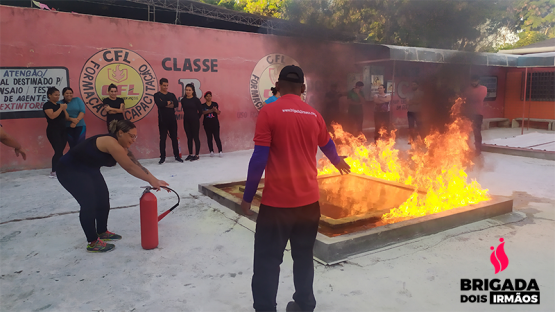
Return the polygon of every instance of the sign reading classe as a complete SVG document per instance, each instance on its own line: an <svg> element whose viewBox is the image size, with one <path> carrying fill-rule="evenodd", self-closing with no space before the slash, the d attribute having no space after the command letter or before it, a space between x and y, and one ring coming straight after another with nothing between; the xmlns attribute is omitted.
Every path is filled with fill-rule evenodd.
<svg viewBox="0 0 555 312"><path fill-rule="evenodd" d="M47 90L50 87L56 87L61 93L63 88L69 86L69 76L68 69L64 67L2 67L0 70L0 119L33 118L40 118L45 116L42 110L43 104L48 101Z"/></svg>

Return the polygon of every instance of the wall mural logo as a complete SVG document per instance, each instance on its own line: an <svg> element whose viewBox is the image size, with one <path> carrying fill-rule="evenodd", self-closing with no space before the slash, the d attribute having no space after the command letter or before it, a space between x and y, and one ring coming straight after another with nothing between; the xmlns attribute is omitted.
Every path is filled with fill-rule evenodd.
<svg viewBox="0 0 555 312"><path fill-rule="evenodd" d="M504 250L504 239L500 237L499 241L501 242L496 249L492 246L489 248L494 251L491 253L490 260L495 269L495 274L496 274L506 269L509 263L509 260Z"/></svg>
<svg viewBox="0 0 555 312"><path fill-rule="evenodd" d="M259 110L263 107L263 102L273 95L271 91L271 87L274 87L276 82L277 82L280 71L287 65L294 65L299 66L299 63L291 57L281 54L269 54L262 58L255 67L251 75L250 82L250 92L253 105ZM306 102L306 91L302 96L302 100ZM305 77L305 85L306 83L306 75Z"/></svg>
<svg viewBox="0 0 555 312"><path fill-rule="evenodd" d="M480 303L501 304L540 304L540 289L536 280L533 278L528 281L522 278L500 280L499 278L487 279L476 278L470 279L467 278L460 281L460 290L465 293L461 294L460 303ZM508 267L509 261L504 249L504 238L499 238L500 243L497 248L489 247L493 251L490 256L490 260L495 269L495 274L502 272Z"/></svg>
<svg viewBox="0 0 555 312"><path fill-rule="evenodd" d="M135 122L141 120L151 111L154 106L153 94L158 90L158 82L154 71L148 62L138 54L131 50L115 48L110 48L96 53L86 62L80 75L79 82L80 92L86 105L92 113L101 119L106 120L106 112L103 105L102 100L108 96L108 85L115 84L118 88L118 97L124 98L126 110L124 116L128 120Z"/></svg>

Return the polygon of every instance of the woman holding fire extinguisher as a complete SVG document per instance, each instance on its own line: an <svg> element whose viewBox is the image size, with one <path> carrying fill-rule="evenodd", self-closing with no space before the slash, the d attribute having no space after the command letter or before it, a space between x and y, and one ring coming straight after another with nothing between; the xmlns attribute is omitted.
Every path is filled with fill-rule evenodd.
<svg viewBox="0 0 555 312"><path fill-rule="evenodd" d="M102 166L112 167L118 163L130 174L149 183L153 188L158 190L163 186L168 186L169 184L155 177L137 161L129 148L137 139L137 132L136 127L132 122L125 120L113 120L109 126L110 133L90 137L73 148L59 160L57 171L57 178L62 185L77 201L80 205L80 222L88 241L87 252L107 252L113 250L116 246L103 241L120 240L121 236L107 230L107 224L110 207L109 198L109 191L100 170Z"/></svg>

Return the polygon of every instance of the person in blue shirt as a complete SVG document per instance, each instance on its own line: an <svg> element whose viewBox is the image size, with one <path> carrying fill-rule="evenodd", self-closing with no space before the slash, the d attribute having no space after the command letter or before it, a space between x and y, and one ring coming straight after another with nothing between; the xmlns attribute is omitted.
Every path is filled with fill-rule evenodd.
<svg viewBox="0 0 555 312"><path fill-rule="evenodd" d="M84 121L85 111L85 105L83 101L78 97L73 97L73 90L69 87L67 87L62 90L63 100L59 101L58 104L67 104L67 108L66 110L69 116L66 122L67 139L70 147L70 149L77 145L79 143L85 140L86 134L86 126Z"/></svg>
<svg viewBox="0 0 555 312"><path fill-rule="evenodd" d="M272 87L271 90L273 95L267 99L267 100L263 102L265 104L263 105L269 104L276 101L280 96L281 96L279 91L274 87Z"/></svg>

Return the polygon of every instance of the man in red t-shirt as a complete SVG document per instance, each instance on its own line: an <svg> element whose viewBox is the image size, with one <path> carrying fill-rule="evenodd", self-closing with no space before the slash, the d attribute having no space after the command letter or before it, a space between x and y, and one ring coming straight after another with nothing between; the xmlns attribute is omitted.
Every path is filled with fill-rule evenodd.
<svg viewBox="0 0 555 312"><path fill-rule="evenodd" d="M463 114L465 114L472 122L473 131L475 140L475 148L476 156L479 156L481 153L482 141L481 128L483 120L483 104L484 100L487 95L487 88L480 84L480 77L474 74L471 78L470 87L464 91L463 95L466 99L463 109Z"/></svg>
<svg viewBox="0 0 555 312"><path fill-rule="evenodd" d="M295 290L294 300L287 305L287 311L313 311L316 304L313 292L313 248L317 233L320 215L316 155L318 146L342 174L350 172L350 167L337 154L334 144L327 131L325 121L317 111L301 100L300 95L305 91L304 74L299 66L290 65L282 68L276 86L282 96L270 105L264 106L259 113L254 137L255 149L249 164L248 176L243 199L241 206L245 214L251 215L250 206L265 168L265 184L256 226L254 253L254 272L252 282L253 306L256 311L276 311L276 297L278 288L280 267L287 242L291 243L291 252L294 263L293 269Z"/></svg>

